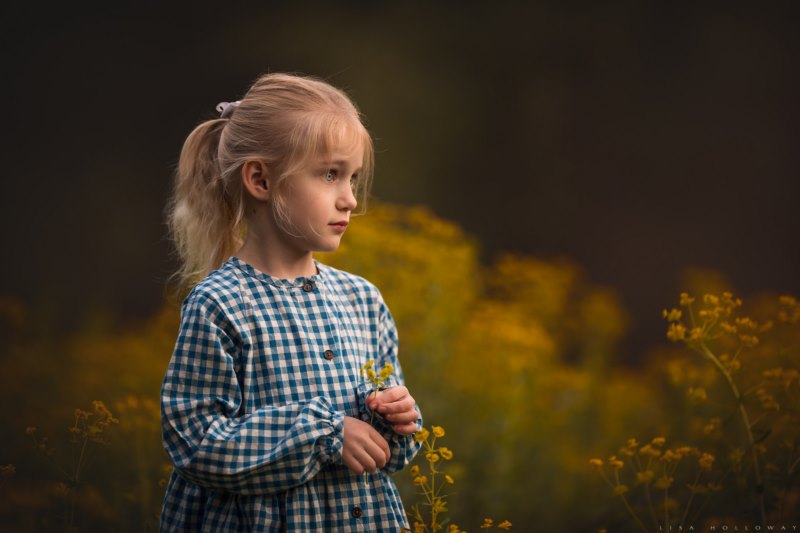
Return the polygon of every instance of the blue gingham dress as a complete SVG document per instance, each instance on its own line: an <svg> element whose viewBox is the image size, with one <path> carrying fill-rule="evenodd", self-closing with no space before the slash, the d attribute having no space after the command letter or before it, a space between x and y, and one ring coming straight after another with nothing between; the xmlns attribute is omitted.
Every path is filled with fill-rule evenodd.
<svg viewBox="0 0 800 533"><path fill-rule="evenodd" d="M397 488L389 475L408 465L420 447L411 436L399 435L377 414L374 425L389 443L392 457L382 470L367 477L353 474L342 463L344 415L370 420L365 400L371 389L360 377L361 365L374 358L379 369L388 362L396 369L387 386L402 384L402 373L397 357L397 333L395 323L377 288L365 279L316 262L317 275L291 280L271 277L234 256L199 283L184 301L179 336L163 382L161 399L163 442L174 467L167 486L161 516L160 531L396 531L409 525Z"/></svg>

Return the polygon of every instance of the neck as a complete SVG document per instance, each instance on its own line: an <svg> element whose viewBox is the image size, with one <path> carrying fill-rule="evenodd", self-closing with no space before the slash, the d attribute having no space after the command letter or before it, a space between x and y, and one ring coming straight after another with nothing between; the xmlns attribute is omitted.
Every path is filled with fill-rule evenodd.
<svg viewBox="0 0 800 533"><path fill-rule="evenodd" d="M248 224L248 233L245 241L236 256L262 272L277 278L290 279L315 275L317 271L311 251L297 248L287 239L281 239L282 233L278 231L272 231L273 225Z"/></svg>
<svg viewBox="0 0 800 533"><path fill-rule="evenodd" d="M248 235L246 242L236 254L238 258L250 264L258 270L276 278L289 279L311 276L318 273L311 252L299 252L292 253L288 250L280 250L280 248L260 245L257 241Z"/></svg>

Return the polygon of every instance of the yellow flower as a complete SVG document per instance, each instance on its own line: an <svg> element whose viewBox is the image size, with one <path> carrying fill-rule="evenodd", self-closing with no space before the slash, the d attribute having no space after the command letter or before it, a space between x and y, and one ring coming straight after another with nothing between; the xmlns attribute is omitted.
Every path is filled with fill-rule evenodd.
<svg viewBox="0 0 800 533"><path fill-rule="evenodd" d="M629 489L626 485L622 484L615 486L613 492L614 495L620 496L624 494L629 491Z"/></svg>
<svg viewBox="0 0 800 533"><path fill-rule="evenodd" d="M426 441L429 437L429 431L425 428L423 427L415 434L414 439L417 443Z"/></svg>
<svg viewBox="0 0 800 533"><path fill-rule="evenodd" d="M673 478L669 476L664 475L655 482L653 486L657 489L661 489L665 490L672 486L673 482Z"/></svg>
<svg viewBox="0 0 800 533"><path fill-rule="evenodd" d="M603 466L603 462L601 459L597 458L593 458L589 460L590 465L597 467L601 467Z"/></svg>
<svg viewBox="0 0 800 533"><path fill-rule="evenodd" d="M445 447L442 447L438 449L439 453L443 459L448 460L452 459L453 455L452 451Z"/></svg>
<svg viewBox="0 0 800 533"><path fill-rule="evenodd" d="M371 368L367 368L366 371L367 378L369 381L374 382L376 377L374 370Z"/></svg>
<svg viewBox="0 0 800 533"><path fill-rule="evenodd" d="M660 461L668 463L676 461L680 459L681 455L675 451L671 450L666 450L662 457L661 456Z"/></svg>
<svg viewBox="0 0 800 533"><path fill-rule="evenodd" d="M626 447L620 449L620 453L626 456L631 457L635 455L636 449L638 446L638 441L634 438L629 438Z"/></svg>
<svg viewBox="0 0 800 533"><path fill-rule="evenodd" d="M489 518L484 518L484 522L483 523L480 527L482 529L487 529L493 527L493 520Z"/></svg>
<svg viewBox="0 0 800 533"><path fill-rule="evenodd" d="M682 292L680 295L680 305L683 306L687 306L691 304L695 301L695 299L689 296L687 292Z"/></svg>
<svg viewBox="0 0 800 533"><path fill-rule="evenodd" d="M445 474L445 480L450 484L454 484L454 479L449 474Z"/></svg>
<svg viewBox="0 0 800 533"><path fill-rule="evenodd" d="M663 446L667 440L663 437L656 437L651 440L651 444L654 446Z"/></svg>
<svg viewBox="0 0 800 533"><path fill-rule="evenodd" d="M707 486L703 485L689 484L687 486L692 493L697 494L703 495L708 494L709 490Z"/></svg>
<svg viewBox="0 0 800 533"><path fill-rule="evenodd" d="M387 363L380 372L379 375L381 379L385 381L393 372L394 370L392 365Z"/></svg>
<svg viewBox="0 0 800 533"><path fill-rule="evenodd" d="M445 435L445 429L440 426L432 426L432 431L434 436L438 438L444 437Z"/></svg>
<svg viewBox="0 0 800 533"><path fill-rule="evenodd" d="M413 483L416 485L421 486L426 484L427 482L427 476L423 475L414 478Z"/></svg>
<svg viewBox="0 0 800 533"><path fill-rule="evenodd" d="M620 469L624 467L624 462L616 458L616 456L611 456L608 461L609 461L609 465L613 467L614 468Z"/></svg>
<svg viewBox="0 0 800 533"><path fill-rule="evenodd" d="M506 520L505 520L499 524L498 525L497 527L500 529L508 530L511 528L512 524L510 521Z"/></svg>
<svg viewBox="0 0 800 533"><path fill-rule="evenodd" d="M742 344L747 347L753 347L759 344L759 338L753 335L740 334L739 337Z"/></svg>
<svg viewBox="0 0 800 533"><path fill-rule="evenodd" d="M636 484L649 484L655 477L655 472L651 470L645 470L643 471L637 472L636 477Z"/></svg>
<svg viewBox="0 0 800 533"><path fill-rule="evenodd" d="M713 455L707 453L703 453L701 457L697 460L700 468L705 471L710 471L713 465L715 458Z"/></svg>
<svg viewBox="0 0 800 533"><path fill-rule="evenodd" d="M648 455L654 458L659 458L662 453L651 445L647 444L640 448L639 452L643 455Z"/></svg>
<svg viewBox="0 0 800 533"><path fill-rule="evenodd" d="M442 513L447 511L446 502L442 498L438 497L434 499L432 508L432 512L437 514Z"/></svg>
<svg viewBox="0 0 800 533"><path fill-rule="evenodd" d="M695 401L701 402L707 400L707 393L705 389L701 387L694 388L693 386L688 389L688 394L689 398Z"/></svg>
<svg viewBox="0 0 800 533"><path fill-rule="evenodd" d="M669 321L673 322L680 320L681 316L682 316L682 312L678 309L673 308L668 312L665 308L662 312L662 316Z"/></svg>
<svg viewBox="0 0 800 533"><path fill-rule="evenodd" d="M674 342L685 339L686 329L682 324L677 323L671 323L668 329L667 334L668 339Z"/></svg>
<svg viewBox="0 0 800 533"><path fill-rule="evenodd" d="M434 452L428 452L425 454L426 460L430 463L434 463L438 462L440 458L438 454Z"/></svg>
<svg viewBox="0 0 800 533"><path fill-rule="evenodd" d="M420 469L418 465L414 465L410 468L410 472L409 472L412 477L415 477L419 475Z"/></svg>

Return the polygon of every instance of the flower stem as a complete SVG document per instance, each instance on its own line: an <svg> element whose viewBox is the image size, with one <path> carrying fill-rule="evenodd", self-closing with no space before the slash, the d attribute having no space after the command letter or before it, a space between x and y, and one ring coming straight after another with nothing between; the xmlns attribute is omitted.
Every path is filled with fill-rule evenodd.
<svg viewBox="0 0 800 533"><path fill-rule="evenodd" d="M752 430L752 426L741 394L732 377L713 352L703 343L700 344L701 351L717 368L725 378L728 385L738 405L741 418L743 423L753 460L753 464L761 523L763 526L766 522L766 517L764 501L764 489L760 471L760 466L755 444L755 439Z"/></svg>

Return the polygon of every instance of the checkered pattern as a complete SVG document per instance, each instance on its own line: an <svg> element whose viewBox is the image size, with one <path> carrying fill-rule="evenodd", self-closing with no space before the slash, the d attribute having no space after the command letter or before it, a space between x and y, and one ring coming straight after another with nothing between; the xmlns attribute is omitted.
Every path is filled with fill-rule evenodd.
<svg viewBox="0 0 800 533"><path fill-rule="evenodd" d="M420 448L411 437L397 435L378 415L374 425L390 444L392 458L384 469L368 478L352 474L342 463L344 415L369 420L370 414L364 402L369 389L361 380L359 368L371 358L379 368L388 362L397 369L389 385L402 384L402 372L397 357L397 331L392 317L377 288L364 279L316 262L317 275L289 280L270 277L234 256L195 287L183 304L181 329L162 386L163 443L175 467L169 480L161 517L161 531L395 531L408 526L404 508L390 475L407 465Z"/></svg>

